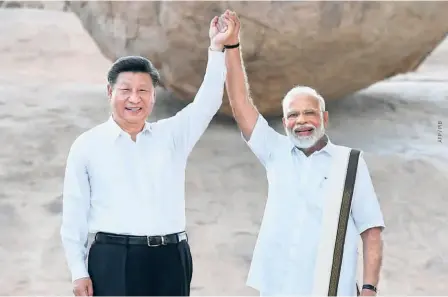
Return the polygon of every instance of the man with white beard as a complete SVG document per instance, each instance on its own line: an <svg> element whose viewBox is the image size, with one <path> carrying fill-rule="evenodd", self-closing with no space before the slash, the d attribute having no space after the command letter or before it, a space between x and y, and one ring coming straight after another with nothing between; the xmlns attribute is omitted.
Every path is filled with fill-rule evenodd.
<svg viewBox="0 0 448 297"><path fill-rule="evenodd" d="M325 111L325 102L322 96L319 95L313 88L298 86L289 91L284 98L282 103L285 127L286 134L295 146L300 149L306 150L313 147L321 139L324 143L327 139L325 133L325 126L328 120L328 116L326 117L324 125L324 116L318 116L321 112L325 115L329 115ZM304 116L306 117L318 119L320 120L317 126L312 123L301 124L297 120L298 114L295 110L290 108L293 101L300 96L308 96L315 101L318 100L318 108L310 108L304 111ZM309 152L305 152L305 154L309 154Z"/></svg>
<svg viewBox="0 0 448 297"><path fill-rule="evenodd" d="M279 296L284 295L331 295L329 287L333 253L335 249L335 231L338 227L340 203L336 203L344 191L344 179L348 167L341 160L351 152L350 148L333 144L325 132L328 121L328 113L325 109L325 101L316 91L308 87L296 87L287 93L283 101L283 123L287 136L280 134L270 127L262 115L258 112L251 99L241 54L239 32L240 24L237 16L233 12L228 16L236 25L229 43L239 46L227 48L225 53L227 70L226 87L233 113L244 139L265 168L269 184L268 198L249 273L247 284L259 291L261 295ZM342 255L342 262L339 278L335 282L337 295L350 296L357 295L356 286L357 250L360 237L363 245L363 277L360 281L361 295L366 296L376 295L382 259L382 240L381 235L384 225L382 213L372 183L365 160L361 154L353 171L356 175Z"/></svg>

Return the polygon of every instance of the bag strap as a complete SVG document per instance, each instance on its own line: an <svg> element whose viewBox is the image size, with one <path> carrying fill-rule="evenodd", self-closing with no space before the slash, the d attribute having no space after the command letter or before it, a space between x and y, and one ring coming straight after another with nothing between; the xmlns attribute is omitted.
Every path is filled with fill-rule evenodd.
<svg viewBox="0 0 448 297"><path fill-rule="evenodd" d="M335 243L331 273L328 292L328 296L337 296L338 287L340 275L343 254L346 234L350 211L355 181L356 179L357 168L360 154L360 150L351 149L348 163L346 176L340 212L338 226Z"/></svg>

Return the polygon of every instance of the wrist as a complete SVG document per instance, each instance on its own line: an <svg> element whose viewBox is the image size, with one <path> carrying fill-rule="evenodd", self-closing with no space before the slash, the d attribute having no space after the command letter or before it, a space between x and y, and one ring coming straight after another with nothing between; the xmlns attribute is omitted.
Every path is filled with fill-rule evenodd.
<svg viewBox="0 0 448 297"><path fill-rule="evenodd" d="M231 40L227 42L226 43L224 46L232 46L236 45L240 43L239 39L234 39L236 40Z"/></svg>
<svg viewBox="0 0 448 297"><path fill-rule="evenodd" d="M362 287L362 290L368 290L376 293L377 291L377 287L371 284L366 283L366 285L365 283Z"/></svg>
<svg viewBox="0 0 448 297"><path fill-rule="evenodd" d="M215 51L223 52L224 50L224 45L222 45L211 43L209 47L210 50Z"/></svg>

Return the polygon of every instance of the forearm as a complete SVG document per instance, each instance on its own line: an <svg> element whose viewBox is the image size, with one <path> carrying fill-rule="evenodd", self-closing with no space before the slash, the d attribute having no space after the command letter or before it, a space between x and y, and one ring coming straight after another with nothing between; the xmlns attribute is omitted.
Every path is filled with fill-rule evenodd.
<svg viewBox="0 0 448 297"><path fill-rule="evenodd" d="M72 281L85 277L89 276L86 264L86 260L87 248L85 244L78 240L74 239L67 234L61 229L61 235L66 259L71 275Z"/></svg>
<svg viewBox="0 0 448 297"><path fill-rule="evenodd" d="M259 114L251 99L250 94L249 86L240 48L226 49L226 65L227 69L226 88L235 119L240 127L245 137L249 138L256 123Z"/></svg>
<svg viewBox="0 0 448 297"><path fill-rule="evenodd" d="M86 264L88 233L88 215L90 202L88 198L80 196L74 194L77 190L73 188L73 184L67 183L63 200L62 223L60 231L61 238L68 266L72 275L72 279L73 281L80 278L89 276L88 275Z"/></svg>
<svg viewBox="0 0 448 297"><path fill-rule="evenodd" d="M72 146L68 157L64 183L62 207L62 224L60 229L60 233L68 265L72 275L72 280L88 276L86 265L87 244L88 230L88 217L90 209L90 187L88 175L86 167L86 158L84 152L86 148L81 138L78 138Z"/></svg>
<svg viewBox="0 0 448 297"><path fill-rule="evenodd" d="M253 105L252 101L250 97L248 80L243 61L242 53L239 47L234 49L227 49L225 53L226 59L225 59L227 70L226 85L226 89L229 96L230 103L235 106Z"/></svg>
<svg viewBox="0 0 448 297"><path fill-rule="evenodd" d="M207 65L203 81L194 99L193 104L191 104L191 108L197 111L197 115L203 115L209 117L213 117L221 106L224 93L224 83L226 76L225 60L224 53L208 49L208 58Z"/></svg>
<svg viewBox="0 0 448 297"><path fill-rule="evenodd" d="M207 66L203 81L192 103L191 103L180 111L170 120L172 124L170 130L172 134L176 147L187 155L190 153L194 146L205 131L213 118L221 106L224 93L224 85L226 69L225 68L224 53L221 51L214 51L209 48Z"/></svg>
<svg viewBox="0 0 448 297"><path fill-rule="evenodd" d="M363 232L361 235L363 243L363 284L370 284L376 286L378 285L380 277L380 273L382 261L383 251L383 243L380 228L372 228Z"/></svg>

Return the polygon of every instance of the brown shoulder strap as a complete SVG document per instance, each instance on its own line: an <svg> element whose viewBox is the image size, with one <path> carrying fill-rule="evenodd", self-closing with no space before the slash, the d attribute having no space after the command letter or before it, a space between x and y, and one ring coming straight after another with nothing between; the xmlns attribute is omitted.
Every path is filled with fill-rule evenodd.
<svg viewBox="0 0 448 297"><path fill-rule="evenodd" d="M348 164L341 206L337 232L336 236L332 266L329 285L328 296L336 296L337 294L340 275L345 240L351 205L353 193L354 185L356 179L356 175L360 151L353 149L350 152Z"/></svg>

